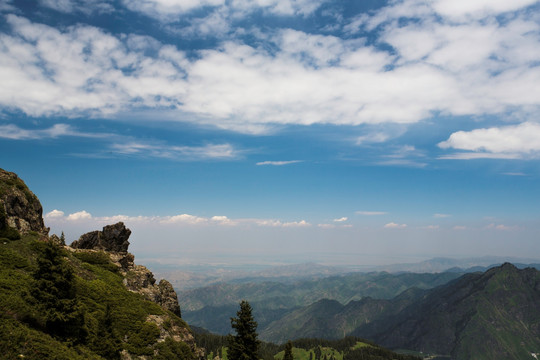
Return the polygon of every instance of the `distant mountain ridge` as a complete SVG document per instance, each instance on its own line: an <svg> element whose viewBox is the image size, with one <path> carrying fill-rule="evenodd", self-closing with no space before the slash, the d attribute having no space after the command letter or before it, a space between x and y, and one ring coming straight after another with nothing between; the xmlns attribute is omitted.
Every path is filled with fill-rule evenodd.
<svg viewBox="0 0 540 360"><path fill-rule="evenodd" d="M457 273L427 274L414 274L406 273L400 274L378 273L354 273L348 275L336 276L313 280L304 280L289 284L271 281L260 283L234 284L226 283L216 284L208 287L179 292L179 300L183 308L183 316L189 323L206 329L219 334L225 334L230 331L229 318L234 315L235 305L242 299L248 300L252 304L262 335L265 327L297 310L315 303L323 299L335 300L341 304L347 304L354 300L361 300L366 297L381 299L391 299L408 289L414 287L426 289L441 285L461 275ZM264 339L275 341L275 337Z"/></svg>

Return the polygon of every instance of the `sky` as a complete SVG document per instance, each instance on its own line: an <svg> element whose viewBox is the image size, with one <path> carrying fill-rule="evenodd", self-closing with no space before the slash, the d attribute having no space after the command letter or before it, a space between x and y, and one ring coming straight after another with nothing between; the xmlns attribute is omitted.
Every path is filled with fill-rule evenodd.
<svg viewBox="0 0 540 360"><path fill-rule="evenodd" d="M69 242L87 232L121 220L133 231L130 250L139 261L182 266L201 264L276 264L312 261L335 265L367 265L418 261L434 257L509 256L540 259L540 1L528 0L201 0L0 0L0 167L17 173L41 200L46 224L56 235L64 231Z"/></svg>

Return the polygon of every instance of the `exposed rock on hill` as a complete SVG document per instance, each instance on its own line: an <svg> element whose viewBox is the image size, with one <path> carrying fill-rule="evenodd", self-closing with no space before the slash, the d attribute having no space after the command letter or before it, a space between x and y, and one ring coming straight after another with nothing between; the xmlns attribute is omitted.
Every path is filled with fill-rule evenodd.
<svg viewBox="0 0 540 360"><path fill-rule="evenodd" d="M177 295L172 286L168 281L163 279L157 284L152 272L144 266L135 264L133 254L128 252L129 243L128 239L132 231L126 227L122 221L115 224L105 226L102 231L93 231L85 234L71 244L71 248L77 251L103 251L107 252L111 259L120 269L120 271L124 277L124 284L128 290L139 293L149 300L156 303L180 317L181 315Z"/></svg>
<svg viewBox="0 0 540 360"><path fill-rule="evenodd" d="M0 169L0 232L8 230L10 228L15 229L22 234L28 234L31 230L44 235L48 235L48 228L45 227L42 216L43 210L38 198L31 192L23 181L14 173Z"/></svg>
<svg viewBox="0 0 540 360"><path fill-rule="evenodd" d="M108 225L104 227L102 231L93 231L85 234L80 237L79 240L75 241L71 244L71 248L82 249L88 249L101 250L111 252L127 252L129 245L128 239L132 231L125 227L124 222L119 222L113 225Z"/></svg>

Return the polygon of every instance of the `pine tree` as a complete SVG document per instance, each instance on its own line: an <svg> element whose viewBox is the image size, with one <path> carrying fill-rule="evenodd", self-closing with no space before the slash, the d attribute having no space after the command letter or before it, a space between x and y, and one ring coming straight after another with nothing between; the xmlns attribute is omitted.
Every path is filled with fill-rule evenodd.
<svg viewBox="0 0 540 360"><path fill-rule="evenodd" d="M285 348L285 350L283 360L294 360L293 353L292 355L292 350L293 346L291 341L289 340L286 345Z"/></svg>
<svg viewBox="0 0 540 360"><path fill-rule="evenodd" d="M45 327L48 333L61 339L76 342L83 341L87 334L84 325L84 314L76 298L75 289L75 280L73 271L64 260L62 250L59 246L49 242L43 242L37 244L39 256L37 260L38 269L33 273L34 281L34 285L31 293L41 309L44 316L45 323Z"/></svg>
<svg viewBox="0 0 540 360"><path fill-rule="evenodd" d="M237 313L237 318L231 318L231 326L236 331L236 335L229 335L228 342L229 340L228 359L233 360L254 360L258 359L258 350L259 344L258 335L256 332L257 324L252 315L252 309L250 305L247 301L243 300L240 304L240 309Z"/></svg>

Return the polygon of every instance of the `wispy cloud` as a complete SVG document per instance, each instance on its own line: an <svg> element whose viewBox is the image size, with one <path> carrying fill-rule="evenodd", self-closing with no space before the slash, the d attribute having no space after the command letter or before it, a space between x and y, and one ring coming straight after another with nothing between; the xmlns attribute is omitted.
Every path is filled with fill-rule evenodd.
<svg viewBox="0 0 540 360"><path fill-rule="evenodd" d="M56 138L66 136L92 138L104 138L111 137L111 134L101 133L87 133L78 131L71 126L66 124L56 124L49 128L41 129L24 129L12 124L0 125L0 138L15 140L32 140L50 138Z"/></svg>
<svg viewBox="0 0 540 360"><path fill-rule="evenodd" d="M337 222L346 222L348 219L348 217L342 217L340 218L335 219L332 221Z"/></svg>
<svg viewBox="0 0 540 360"><path fill-rule="evenodd" d="M506 172L504 173L503 174L503 175L512 176L527 176L527 174L520 172Z"/></svg>
<svg viewBox="0 0 540 360"><path fill-rule="evenodd" d="M502 231L507 231L514 230L517 228L513 226L508 226L503 224L499 224L491 223L484 228L486 229L490 229Z"/></svg>
<svg viewBox="0 0 540 360"><path fill-rule="evenodd" d="M437 213L436 213L432 215L434 216L432 217L437 218L447 218L453 216L449 214Z"/></svg>
<svg viewBox="0 0 540 360"><path fill-rule="evenodd" d="M90 14L94 12L101 13L110 13L114 11L114 8L110 0L38 0L41 5L63 13L70 13L81 12L86 14Z"/></svg>
<svg viewBox="0 0 540 360"><path fill-rule="evenodd" d="M230 144L209 144L201 146L177 146L135 142L127 142L125 143L113 144L110 149L111 152L123 155L159 158L164 158L174 160L186 161L203 160L229 160L236 159L241 155L240 151Z"/></svg>
<svg viewBox="0 0 540 360"><path fill-rule="evenodd" d="M257 162L256 165L260 166L265 165L280 166L298 163L303 162L302 160L291 160L287 161L267 161Z"/></svg>
<svg viewBox="0 0 540 360"><path fill-rule="evenodd" d="M389 214L387 212L377 211L356 211L356 214L360 215L369 216L377 216Z"/></svg>

